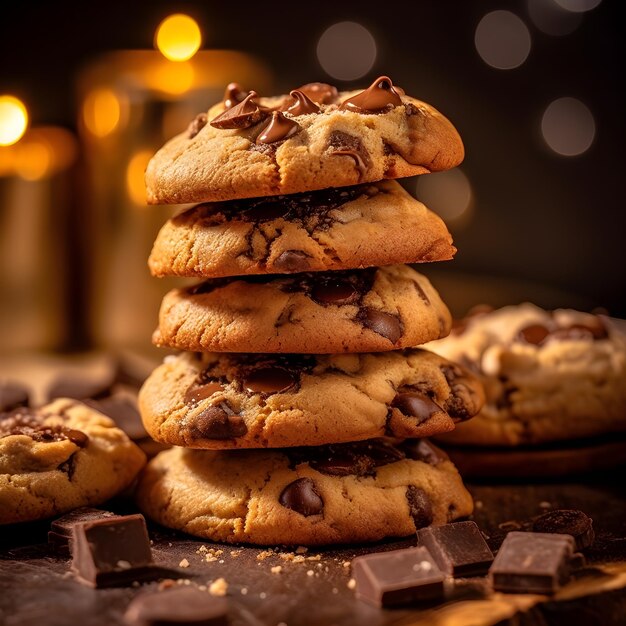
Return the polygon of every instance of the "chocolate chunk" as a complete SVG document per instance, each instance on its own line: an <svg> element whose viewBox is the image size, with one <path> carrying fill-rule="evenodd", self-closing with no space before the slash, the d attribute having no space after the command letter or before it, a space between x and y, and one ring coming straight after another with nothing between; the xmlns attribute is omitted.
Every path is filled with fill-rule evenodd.
<svg viewBox="0 0 626 626"><path fill-rule="evenodd" d="M408 485L406 493L406 498L409 506L410 514L415 524L416 529L422 528L431 524L433 520L432 504L428 495L423 489L413 485Z"/></svg>
<svg viewBox="0 0 626 626"><path fill-rule="evenodd" d="M532 324L520 330L516 338L519 341L525 342L534 345L541 345L542 343L550 333L550 330L541 324Z"/></svg>
<svg viewBox="0 0 626 626"><path fill-rule="evenodd" d="M386 76L380 76L365 90L343 102L339 109L365 114L385 113L398 106L402 106L403 103L399 93L394 89L393 84L390 78Z"/></svg>
<svg viewBox="0 0 626 626"><path fill-rule="evenodd" d="M14 381L0 379L0 413L13 411L15 409L21 407L28 407L30 392L26 386Z"/></svg>
<svg viewBox="0 0 626 626"><path fill-rule="evenodd" d="M320 109L305 93L299 90L292 90L289 95L296 101L286 111L294 116L304 115L307 114L318 113Z"/></svg>
<svg viewBox="0 0 626 626"><path fill-rule="evenodd" d="M44 418L32 409L26 408L19 408L9 413L0 414L0 438L10 436L21 435L29 437L34 441L44 443L49 443L67 440L82 448L88 445L89 438L84 432L68 428L60 424L46 425L42 423Z"/></svg>
<svg viewBox="0 0 626 626"><path fill-rule="evenodd" d="M439 567L441 571L453 577L468 577L485 575L494 559L493 554L487 545L476 523L472 521L464 521L437 527L430 527L421 529L417 531L418 544L426 547Z"/></svg>
<svg viewBox="0 0 626 626"><path fill-rule="evenodd" d="M428 600L442 599L444 592L444 576L426 548L416 547L366 555L358 557L352 561L352 574L356 583L356 597L378 607L389 607Z"/></svg>
<svg viewBox="0 0 626 626"><path fill-rule="evenodd" d="M570 577L575 544L574 540L570 535L523 532L510 532L506 537L490 569L489 574L494 590L509 593L526 593L551 594L557 591Z"/></svg>
<svg viewBox="0 0 626 626"><path fill-rule="evenodd" d="M407 439L401 444L400 448L408 458L424 462L432 465L436 465L449 459L448 455L442 450L426 439Z"/></svg>
<svg viewBox="0 0 626 626"><path fill-rule="evenodd" d="M111 418L121 430L123 430L131 439L136 440L146 438L148 435L143 425L138 409L136 400L126 395L114 395L98 400L88 400L85 403Z"/></svg>
<svg viewBox="0 0 626 626"><path fill-rule="evenodd" d="M450 395L445 402L443 407L448 414L457 421L464 421L470 418L477 412L479 405L477 394L466 373L460 366L451 363L446 365L442 365L440 369L444 375L450 388Z"/></svg>
<svg viewBox="0 0 626 626"><path fill-rule="evenodd" d="M311 298L321 304L346 305L355 303L359 298L360 294L354 285L350 282L346 280L324 280L313 286L311 292Z"/></svg>
<svg viewBox="0 0 626 626"><path fill-rule="evenodd" d="M304 252L296 250L288 250L281 253L275 260L273 265L276 269L286 273L306 272L310 267L309 256Z"/></svg>
<svg viewBox="0 0 626 626"><path fill-rule="evenodd" d="M293 373L281 367L269 366L253 370L247 375L243 381L243 386L246 391L253 393L258 393L271 394L285 391L296 384L297 380Z"/></svg>
<svg viewBox="0 0 626 626"><path fill-rule="evenodd" d="M403 415L416 418L417 425L423 423L429 420L434 414L444 412L443 409L425 394L417 391L405 391L397 394L392 402L392 407L397 408Z"/></svg>
<svg viewBox="0 0 626 626"><path fill-rule="evenodd" d="M321 514L323 510L324 506L323 500L317 491L316 486L312 479L308 478L301 478L292 482L284 488L279 497L279 503L283 506L292 510L306 517Z"/></svg>
<svg viewBox="0 0 626 626"><path fill-rule="evenodd" d="M93 587L108 587L128 584L133 581L145 579L153 574L152 567L153 563L149 540L144 517L138 514L74 523L72 539L72 568L79 581Z"/></svg>
<svg viewBox="0 0 626 626"><path fill-rule="evenodd" d="M218 116L211 120L210 125L219 129L243 129L251 127L267 117L267 112L261 109L253 99L257 97L257 92L251 91L242 101L231 108L228 108Z"/></svg>
<svg viewBox="0 0 626 626"><path fill-rule="evenodd" d="M206 383L199 385L194 384L187 389L184 397L184 401L189 404L196 404L201 401L209 398L215 394L224 390L222 383L215 381L210 381Z"/></svg>
<svg viewBox="0 0 626 626"><path fill-rule="evenodd" d="M225 109L230 109L232 108L244 100L248 94L243 90L239 84L235 82L232 82L227 85L223 98L223 105Z"/></svg>
<svg viewBox="0 0 626 626"><path fill-rule="evenodd" d="M323 104L330 104L338 97L338 91L336 87L326 83L316 82L308 83L299 87L298 91L302 92L315 102Z"/></svg>
<svg viewBox="0 0 626 626"><path fill-rule="evenodd" d="M594 543L595 536L592 519L583 512L579 510L553 510L542 515L535 520L532 527L534 532L545 533L553 533L569 535L573 537L575 541L577 550L583 550L590 547Z"/></svg>
<svg viewBox="0 0 626 626"><path fill-rule="evenodd" d="M108 519L120 517L109 511L86 507L82 507L72 511L53 521L48 534L48 542L60 551L65 551L69 549L72 539L74 526L78 523L102 519Z"/></svg>
<svg viewBox="0 0 626 626"><path fill-rule="evenodd" d="M77 374L64 374L56 378L49 387L47 391L47 395L48 401L58 398L69 398L81 400L89 398L98 399L110 395L114 380L113 374L108 373L100 376L88 376Z"/></svg>
<svg viewBox="0 0 626 626"><path fill-rule="evenodd" d="M207 113L199 113L189 125L187 131L188 138L191 139L195 137L207 124Z"/></svg>
<svg viewBox="0 0 626 626"><path fill-rule="evenodd" d="M394 344L402 337L402 325L400 319L395 315L383 312L369 307L365 307L360 311L359 320L365 327L384 337Z"/></svg>
<svg viewBox="0 0 626 626"><path fill-rule="evenodd" d="M79 447L82 448L86 447L89 441L89 437L81 431L74 429L66 429L65 434L67 438L73 443Z"/></svg>
<svg viewBox="0 0 626 626"><path fill-rule="evenodd" d="M215 596L192 587L182 587L158 592L144 593L133 599L125 613L124 620L130 626L225 626L229 623L228 614L228 601L224 598Z"/></svg>
<svg viewBox="0 0 626 626"><path fill-rule="evenodd" d="M300 132L301 128L299 124L293 120L288 118L279 111L274 111L271 118L261 131L256 140L256 144L270 144L282 141Z"/></svg>
<svg viewBox="0 0 626 626"><path fill-rule="evenodd" d="M236 414L226 402L221 402L219 405L211 406L200 413L195 417L194 428L202 437L221 440L234 438L244 436L247 432L247 427L241 415Z"/></svg>
<svg viewBox="0 0 626 626"><path fill-rule="evenodd" d="M330 136L329 141L329 146L332 150L332 155L345 155L353 158L359 174L360 180L371 163L371 159L369 153L359 137L340 131L333 131Z"/></svg>

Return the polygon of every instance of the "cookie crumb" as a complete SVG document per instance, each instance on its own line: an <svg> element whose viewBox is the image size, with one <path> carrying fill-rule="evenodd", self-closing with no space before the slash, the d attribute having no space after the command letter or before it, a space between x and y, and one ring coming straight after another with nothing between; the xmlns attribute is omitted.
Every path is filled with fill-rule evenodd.
<svg viewBox="0 0 626 626"><path fill-rule="evenodd" d="M274 574L279 574L282 570L282 566L278 565L273 567L272 567L270 571Z"/></svg>
<svg viewBox="0 0 626 626"><path fill-rule="evenodd" d="M274 552L271 550L264 550L257 555L257 560L262 561L269 557L274 556Z"/></svg>
<svg viewBox="0 0 626 626"><path fill-rule="evenodd" d="M239 556L241 554L242 550L232 550L230 553L231 557L235 558Z"/></svg>
<svg viewBox="0 0 626 626"><path fill-rule="evenodd" d="M228 585L227 581L223 578L218 578L210 584L208 589L210 594L217 596L225 596L228 589Z"/></svg>
<svg viewBox="0 0 626 626"><path fill-rule="evenodd" d="M346 568L350 567L350 561L344 561L342 565L343 565L344 568Z"/></svg>
<svg viewBox="0 0 626 626"><path fill-rule="evenodd" d="M184 558L180 561L179 566L179 567L184 568L188 568L190 564L188 560L185 558Z"/></svg>
<svg viewBox="0 0 626 626"><path fill-rule="evenodd" d="M354 590L356 587L356 582L354 578L352 578L348 581L347 586L348 588L352 590Z"/></svg>
<svg viewBox="0 0 626 626"><path fill-rule="evenodd" d="M158 586L158 590L161 591L172 588L176 585L176 581L172 579L165 579L160 582Z"/></svg>
<svg viewBox="0 0 626 626"><path fill-rule="evenodd" d="M320 561L321 559L321 555L319 554L317 555L306 557L306 560L311 561Z"/></svg>
<svg viewBox="0 0 626 626"><path fill-rule="evenodd" d="M296 554L304 554L308 552L308 548L304 546L298 546L295 551Z"/></svg>
<svg viewBox="0 0 626 626"><path fill-rule="evenodd" d="M196 552L198 554L205 553L207 552L207 548L205 545L201 545Z"/></svg>

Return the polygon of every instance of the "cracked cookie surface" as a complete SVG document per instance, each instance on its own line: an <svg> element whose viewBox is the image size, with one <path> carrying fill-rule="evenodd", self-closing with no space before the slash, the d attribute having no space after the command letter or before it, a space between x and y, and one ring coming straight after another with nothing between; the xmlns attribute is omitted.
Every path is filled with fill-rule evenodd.
<svg viewBox="0 0 626 626"><path fill-rule="evenodd" d="M413 198L396 181L383 181L379 183L291 195L198 205L168 220L157 236L149 260L150 271L156 276L220 277L268 273L282 274L309 271L337 270L396 264L438 261L451 259L455 252L451 237L443 221L421 203Z"/></svg>
<svg viewBox="0 0 626 626"><path fill-rule="evenodd" d="M289 95L266 98L231 90L224 100L196 118L188 130L166 143L151 160L146 171L147 194L150 204L186 203L229 200L241 198L295 193L403 177L450 169L462 161L464 154L462 141L450 121L431 106L407 95L393 86L387 77L379 77L367 91L375 90L384 101L381 107L366 103L354 106L346 101L358 99L362 91L338 92L329 85L318 91L304 85L298 92L304 92L313 106L293 107L297 99Z"/></svg>
<svg viewBox="0 0 626 626"><path fill-rule="evenodd" d="M471 369L482 379L486 395L486 403L476 418L443 438L453 444L511 446L583 438L626 430L626 335L608 318L566 309L549 312L527 303L467 317L446 339L428 343L428 348Z"/></svg>
<svg viewBox="0 0 626 626"><path fill-rule="evenodd" d="M138 504L144 513L160 524L215 541L252 543L262 545L316 545L363 542L410 535L420 528L431 524L440 525L470 514L474 504L456 469L443 452L425 440L401 442L374 440L363 442L317 448L286 450L214 452L174 449L161 453L149 463L140 481L137 492Z"/></svg>
<svg viewBox="0 0 626 626"><path fill-rule="evenodd" d="M468 419L477 413L483 402L483 391L476 378L461 367L425 350L413 349L400 352L339 355L272 355L200 354L186 353L168 357L149 377L140 391L139 402L144 425L151 436L158 441L191 448L217 449L306 446L361 440L388 435L396 437L424 437L452 430L457 422Z"/></svg>
<svg viewBox="0 0 626 626"><path fill-rule="evenodd" d="M406 265L395 265L380 268L296 274L287 276L278 275L209 280L193 287L173 290L164 296L159 315L159 326L152 337L155 344L189 351L313 353L371 352L411 347L448 335L451 323L449 311L427 278Z"/></svg>
<svg viewBox="0 0 626 626"><path fill-rule="evenodd" d="M80 507L101 504L129 486L145 462L145 455L109 418L75 400L60 399L37 409L19 408L9 413L0 414L0 524L6 524L43 519Z"/></svg>

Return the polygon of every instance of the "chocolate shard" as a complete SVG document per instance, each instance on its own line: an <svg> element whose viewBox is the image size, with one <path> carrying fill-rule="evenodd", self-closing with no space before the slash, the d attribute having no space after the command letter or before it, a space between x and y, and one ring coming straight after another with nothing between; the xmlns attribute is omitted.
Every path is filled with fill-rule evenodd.
<svg viewBox="0 0 626 626"><path fill-rule="evenodd" d="M279 497L279 501L281 505L294 511L306 517L320 514L323 512L324 504L322 499L318 492L315 484L313 480L305 477L296 480L286 486L281 493Z"/></svg>
<svg viewBox="0 0 626 626"><path fill-rule="evenodd" d="M0 413L5 412L9 412L21 407L27 407L29 404L30 390L24 385L15 381L0 379Z"/></svg>
<svg viewBox="0 0 626 626"><path fill-rule="evenodd" d="M510 593L522 593L553 594L569 579L572 568L577 559L574 554L575 542L570 535L526 532L510 532L505 539L489 570L489 576L494 590Z"/></svg>
<svg viewBox="0 0 626 626"><path fill-rule="evenodd" d="M191 587L182 587L154 593L145 593L138 596L131 602L124 616L125 622L131 626L225 626L229 623L228 614L229 602L224 598L215 596Z"/></svg>
<svg viewBox="0 0 626 626"><path fill-rule="evenodd" d="M58 518L52 522L48 534L48 543L55 547L58 551L66 551L70 549L75 525L82 522L115 518L119 516L109 511L88 507L81 507Z"/></svg>
<svg viewBox="0 0 626 626"><path fill-rule="evenodd" d="M474 521L464 521L437 527L427 527L417 531L418 544L426 547L439 567L441 571L453 577L460 577L481 576L486 574L494 558L479 529Z"/></svg>
<svg viewBox="0 0 626 626"><path fill-rule="evenodd" d="M444 577L430 553L423 547L411 548L361 556L352 561L352 574L356 583L356 597L378 607L391 607L415 602L435 600L442 598L444 594Z"/></svg>
<svg viewBox="0 0 626 626"><path fill-rule="evenodd" d="M149 540L144 517L139 514L129 515L74 523L72 539L72 569L80 582L93 587L108 587L126 585L136 580L145 580L153 577L158 570L154 567Z"/></svg>
<svg viewBox="0 0 626 626"><path fill-rule="evenodd" d="M595 536L592 519L583 512L579 510L560 509L547 512L536 519L533 524L533 531L541 533L553 533L570 535L574 538L577 550L584 550L590 547L595 540Z"/></svg>
<svg viewBox="0 0 626 626"><path fill-rule="evenodd" d="M267 117L267 112L259 107L253 99L257 97L257 93L251 90L245 99L231 108L228 108L210 122L210 125L219 129L243 129L251 127Z"/></svg>

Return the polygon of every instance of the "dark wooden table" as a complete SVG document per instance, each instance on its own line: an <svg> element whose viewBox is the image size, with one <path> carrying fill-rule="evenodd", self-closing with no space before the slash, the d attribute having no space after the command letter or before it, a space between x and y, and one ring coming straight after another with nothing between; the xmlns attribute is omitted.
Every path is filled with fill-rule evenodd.
<svg viewBox="0 0 626 626"><path fill-rule="evenodd" d="M206 585L219 577L227 581L232 623L236 625L293 626L421 624L424 617L432 625L494 624L588 626L592 624L611 625L626 624L626 588L605 591L573 600L542 600L510 619L500 619L498 612L487 609L487 616L471 615L486 592L485 580L471 579L457 586L450 601L443 608L465 608L454 619L426 613L424 608L380 610L358 601L349 587L350 568L344 565L356 555L375 550L387 550L414 544L414 539L363 547L308 551L293 562L294 552L263 557L261 548L227 546L200 541L156 527L150 527L155 559L159 565L172 569L172 579L183 579L179 584ZM123 625L123 613L134 595L159 587L156 582L134 587L94 590L76 583L69 572L69 560L55 554L45 543L49 522L2 528L0 543L0 625L5 626ZM586 556L590 566L581 574L585 586L600 575L594 565L626 561L626 490L619 470L610 473L563 482L500 484L469 484L477 505L474 518L486 535L492 548L497 550L507 531L527 528L533 517L553 508L579 508L593 517L597 540ZM215 561L207 562L202 547L224 550ZM111 506L119 512L132 512L132 503L120 501ZM189 567L179 568L182 559L187 559ZM270 570L277 565L282 567L278 574Z"/></svg>

